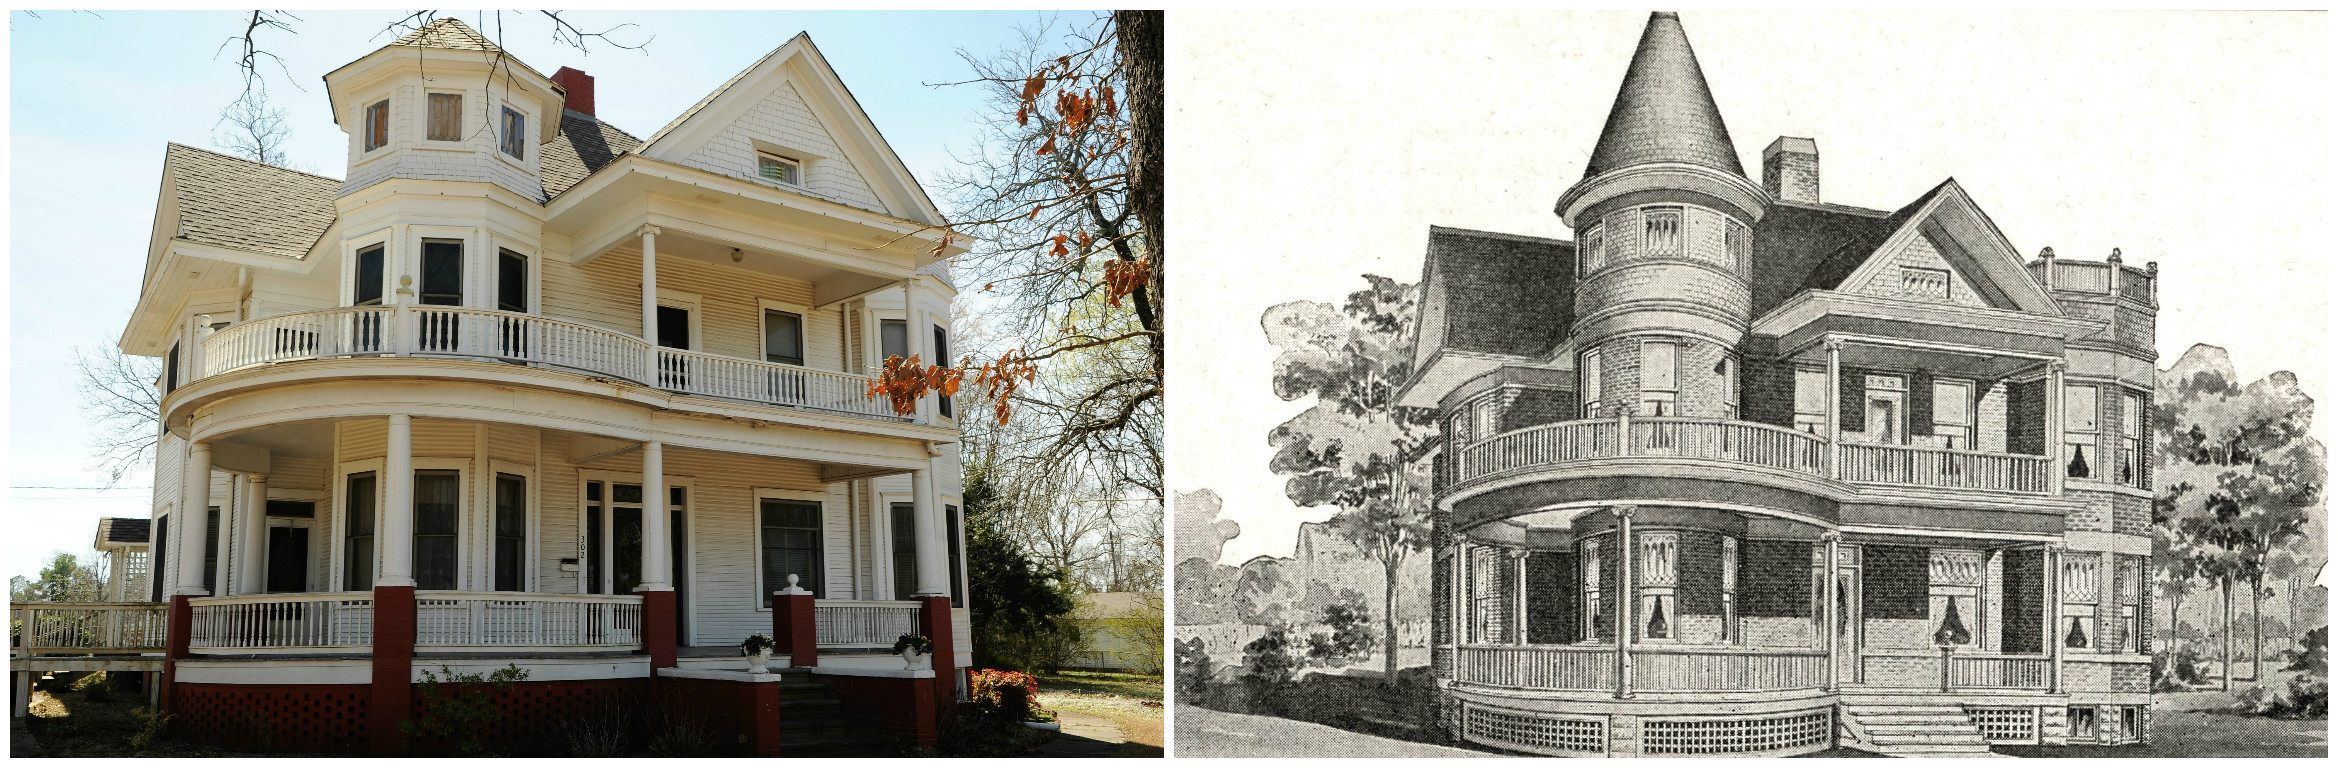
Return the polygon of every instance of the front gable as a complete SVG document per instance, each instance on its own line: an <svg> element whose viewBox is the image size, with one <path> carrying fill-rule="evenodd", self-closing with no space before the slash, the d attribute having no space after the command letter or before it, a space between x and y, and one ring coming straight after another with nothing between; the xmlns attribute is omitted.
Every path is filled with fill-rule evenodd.
<svg viewBox="0 0 2338 768"><path fill-rule="evenodd" d="M2060 315L2055 303L2029 273L2013 246L1952 178L1913 211L1834 288L1840 292L1896 299Z"/></svg>
<svg viewBox="0 0 2338 768"><path fill-rule="evenodd" d="M748 181L798 192L859 208L926 223L940 223L941 216L806 35L798 35L723 85L646 141L639 154ZM769 153L801 163L799 183L789 186L760 176L759 154Z"/></svg>

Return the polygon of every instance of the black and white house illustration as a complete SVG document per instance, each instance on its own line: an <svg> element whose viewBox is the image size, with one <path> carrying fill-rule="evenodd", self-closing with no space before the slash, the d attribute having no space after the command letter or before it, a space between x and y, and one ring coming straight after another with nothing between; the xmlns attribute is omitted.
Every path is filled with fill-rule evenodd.
<svg viewBox="0 0 2338 768"><path fill-rule="evenodd" d="M1266 311L1278 396L1317 403L1269 436L1293 503L1340 510L1301 529L1294 557L1216 562L1249 523L1192 485L1178 502L1180 706L1179 755L1212 754L1205 739L1263 727L1222 725L1217 710L1287 718L1420 743L1516 754L1623 757L1849 755L2159 755L2164 720L2198 730L2198 715L2160 711L2169 697L2212 696L2227 710L2277 714L2311 755L2326 752L2326 623L2322 447L2308 436L2312 403L2287 371L2243 387L2221 349L2202 345L2161 371L2161 264L2107 253L2022 252L1957 179L1941 179L1911 199L1843 201L1825 195L1819 142L1779 135L1746 167L1679 16L1649 15L1581 175L1556 198L1555 215L1571 239L1429 226L1417 285L1378 277L1338 305L1294 301ZM2284 636L2268 640L2263 617L2285 610ZM2207 604L2223 611L2213 640L2202 630Z"/></svg>

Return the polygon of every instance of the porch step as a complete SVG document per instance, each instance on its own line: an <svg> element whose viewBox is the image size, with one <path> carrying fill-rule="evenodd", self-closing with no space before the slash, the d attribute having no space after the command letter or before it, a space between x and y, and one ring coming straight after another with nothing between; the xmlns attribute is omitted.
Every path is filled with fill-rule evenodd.
<svg viewBox="0 0 2338 768"><path fill-rule="evenodd" d="M1963 756L1987 756L1992 754L1978 726L1972 723L1960 706L1895 702L1886 697L1847 697L1841 703L1842 716L1854 747L1884 755Z"/></svg>
<svg viewBox="0 0 2338 768"><path fill-rule="evenodd" d="M808 671L791 669L792 675L784 673L780 689L780 738L782 755L792 757L860 757L888 755L893 747L884 730L849 714L827 683Z"/></svg>

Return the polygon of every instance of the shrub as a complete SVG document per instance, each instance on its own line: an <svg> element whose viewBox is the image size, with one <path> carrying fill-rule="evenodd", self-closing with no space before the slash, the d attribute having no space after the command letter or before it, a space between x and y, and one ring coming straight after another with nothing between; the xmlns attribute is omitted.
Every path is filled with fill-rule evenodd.
<svg viewBox="0 0 2338 768"><path fill-rule="evenodd" d="M729 755L728 745L723 744L714 730L706 727L699 717L685 713L683 709L669 708L652 715L645 749L651 756L673 758L716 757Z"/></svg>
<svg viewBox="0 0 2338 768"><path fill-rule="evenodd" d="M1249 708L1254 712L1269 714L1279 712L1302 661L1292 654L1292 644L1287 626L1276 624L1258 638L1245 645L1241 679L1246 690Z"/></svg>
<svg viewBox="0 0 2338 768"><path fill-rule="evenodd" d="M1032 719L1039 714L1037 703L1038 681L1029 674L1007 670L983 669L974 671L971 677L970 692L974 712L982 719L1004 722L1018 723Z"/></svg>
<svg viewBox="0 0 2338 768"><path fill-rule="evenodd" d="M564 721L562 727L568 755L583 758L599 758L620 757L626 755L627 742L634 730L631 726L633 717L621 698L600 698L597 703Z"/></svg>
<svg viewBox="0 0 2338 768"><path fill-rule="evenodd" d="M1323 622L1328 628L1327 632L1314 633L1310 638L1306 654L1310 661L1320 666L1340 666L1369 659L1375 639L1368 610L1363 604L1361 596L1351 591L1346 598L1323 609Z"/></svg>
<svg viewBox="0 0 2338 768"><path fill-rule="evenodd" d="M458 755L475 756L487 753L482 738L491 730L488 726L500 718L500 714L487 689L491 687L498 692L507 691L530 674L514 665L508 665L485 676L475 674L457 674L443 666L440 671L444 676L424 670L424 681L417 686L422 713L420 717L399 721L399 731L410 739L452 746Z"/></svg>
<svg viewBox="0 0 2338 768"><path fill-rule="evenodd" d="M133 710L139 729L129 737L128 743L133 752L146 752L158 744L166 736L172 715L145 707L140 707Z"/></svg>
<svg viewBox="0 0 2338 768"><path fill-rule="evenodd" d="M115 696L115 683L106 672L100 671L84 676L72 683L71 689L84 695L88 701L99 702L111 701Z"/></svg>
<svg viewBox="0 0 2338 768"><path fill-rule="evenodd" d="M1207 652L1204 641L1199 638L1175 641L1174 691L1181 698L1196 702L1207 693L1210 687L1213 663Z"/></svg>

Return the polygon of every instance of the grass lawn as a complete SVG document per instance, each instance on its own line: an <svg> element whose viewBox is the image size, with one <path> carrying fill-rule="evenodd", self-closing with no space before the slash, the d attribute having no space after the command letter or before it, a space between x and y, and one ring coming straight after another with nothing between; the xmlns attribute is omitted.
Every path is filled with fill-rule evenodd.
<svg viewBox="0 0 2338 768"><path fill-rule="evenodd" d="M2277 757L2295 758L2328 756L2328 720L2285 720L2211 712L2170 711L2163 709L2153 712L2151 744L2110 747L2088 746L2052 747L1997 747L1994 751L2024 757L2181 758L2206 757L2231 758Z"/></svg>
<svg viewBox="0 0 2338 768"><path fill-rule="evenodd" d="M1494 753L1455 748L1369 735L1319 724L1281 718L1221 712L1181 703L1176 714L1180 757L1494 757Z"/></svg>
<svg viewBox="0 0 2338 768"><path fill-rule="evenodd" d="M1060 717L1067 720L1090 718L1107 721L1118 728L1123 742L1110 752L1113 757L1159 757L1164 755L1163 680L1160 676L1102 672L1067 672L1040 677L1040 707L1058 712Z"/></svg>

